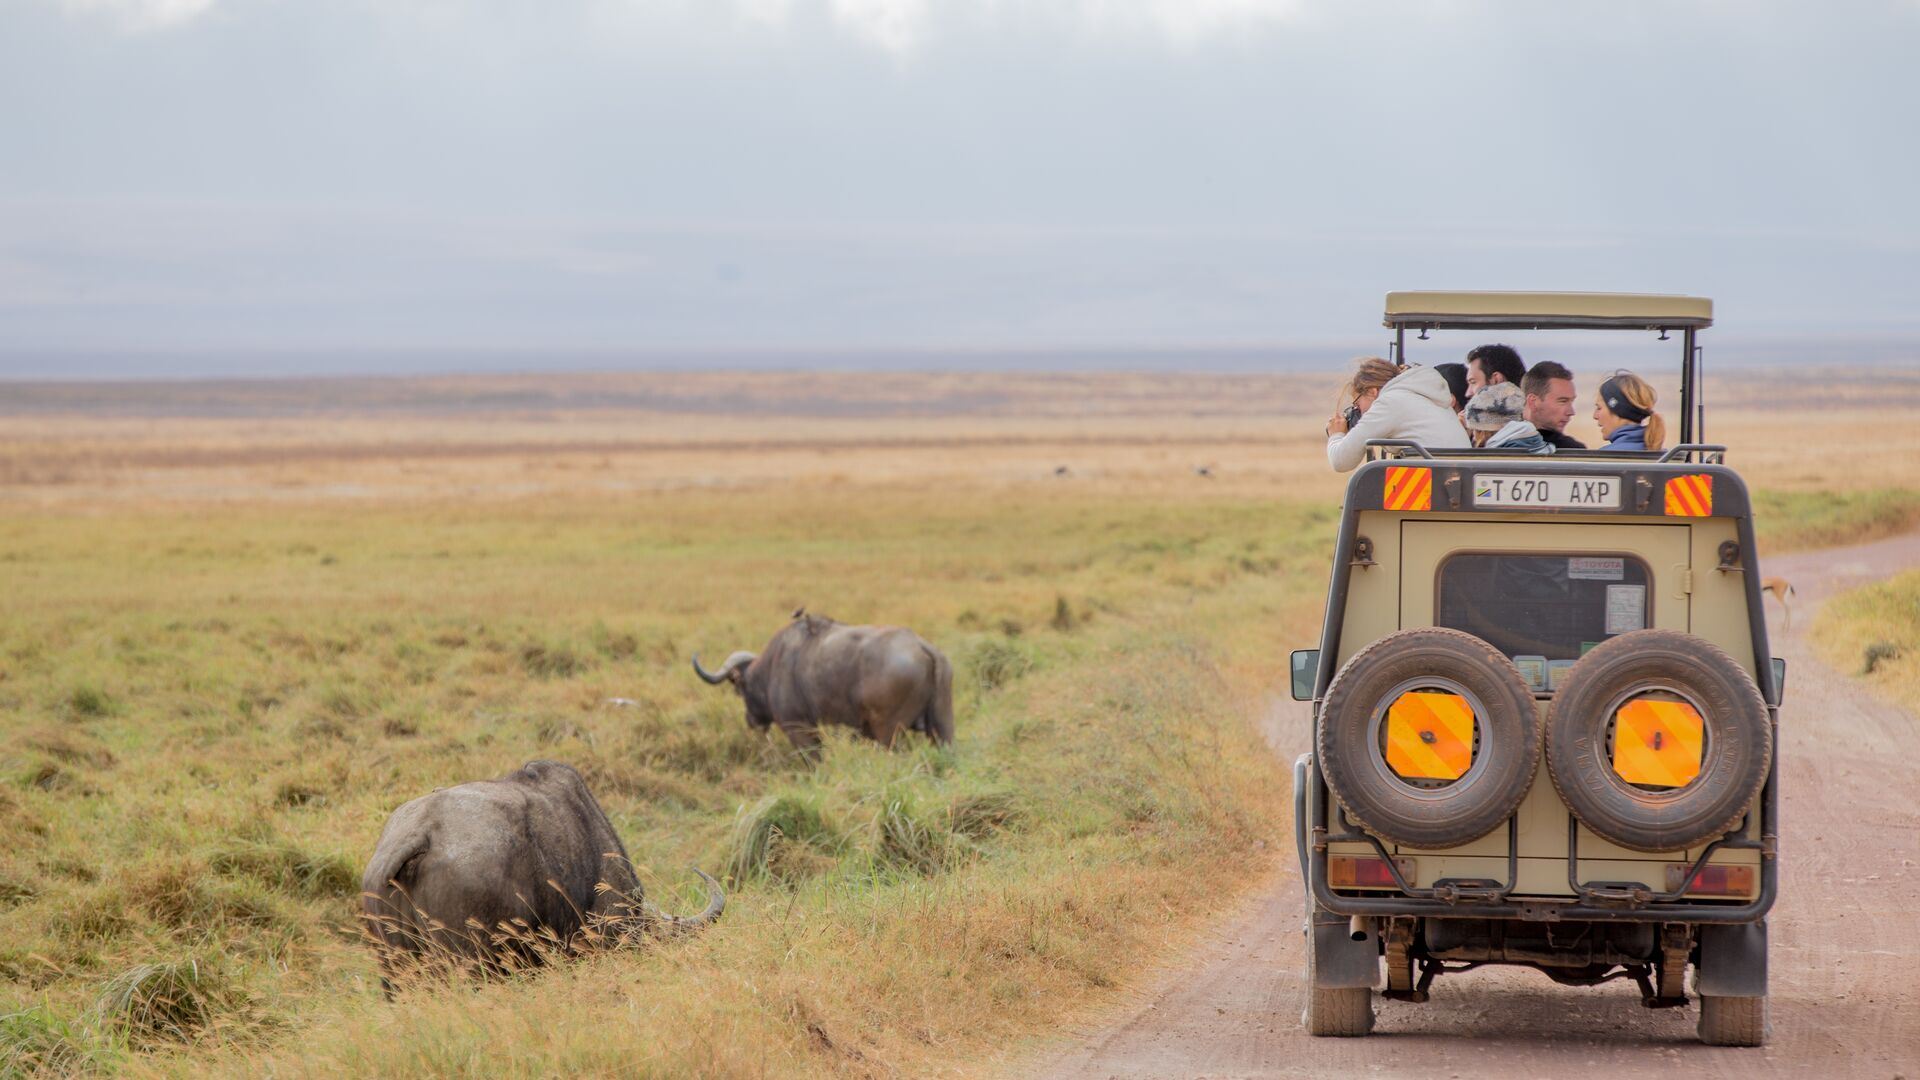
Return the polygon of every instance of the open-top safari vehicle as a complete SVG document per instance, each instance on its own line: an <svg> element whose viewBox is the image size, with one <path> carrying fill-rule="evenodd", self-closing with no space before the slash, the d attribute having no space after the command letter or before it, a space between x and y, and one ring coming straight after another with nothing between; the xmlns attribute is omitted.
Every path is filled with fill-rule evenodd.
<svg viewBox="0 0 1920 1080"><path fill-rule="evenodd" d="M1435 976L1489 964L1526 965L1574 987L1633 978L1649 1007L1686 1006L1690 964L1704 1042L1755 1046L1766 1038L1767 916L1778 889L1777 717L1785 666L1769 654L1748 492L1718 446L1705 445L1698 333L1713 320L1709 299L1619 293L1389 293L1385 321L1403 363L1408 330L1612 329L1680 338L1680 441L1662 452L1562 451L1548 455L1377 442L1347 486L1320 647L1292 654L1294 697L1314 702L1315 749L1295 764L1296 837L1308 898L1305 1026L1315 1035L1363 1035L1373 1027L1373 988L1396 1000L1424 1002Z"/></svg>

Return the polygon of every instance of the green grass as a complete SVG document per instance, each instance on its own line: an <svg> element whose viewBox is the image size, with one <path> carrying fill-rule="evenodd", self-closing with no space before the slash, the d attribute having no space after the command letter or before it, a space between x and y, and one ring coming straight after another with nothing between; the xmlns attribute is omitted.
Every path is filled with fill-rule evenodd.
<svg viewBox="0 0 1920 1080"><path fill-rule="evenodd" d="M1111 994L1149 952L1268 870L1285 834L1286 778L1252 729L1286 648L1312 634L1332 525L1323 507L1235 501L862 493L638 496L615 511L582 503L16 516L0 524L0 553L18 585L0 596L0 824L16 841L0 859L0 1015L5 1067L160 1073L783 1075L925 1074L977 1060ZM694 864L727 879L728 917L702 938L621 952L468 992L382 1001L370 956L352 937L358 873L389 811L434 787L502 773L538 757L580 767L626 841L652 898L672 911L698 907ZM758 647L800 606L845 620L911 624L955 659L958 744L942 751L917 738L897 752L835 737L817 766L746 726L738 697L695 679L686 658Z"/></svg>
<svg viewBox="0 0 1920 1080"><path fill-rule="evenodd" d="M1886 580L1842 594L1825 603L1816 622L1813 635L1824 659L1838 670L1861 677L1876 693L1908 710L1920 692L1920 570L1909 570Z"/></svg>
<svg viewBox="0 0 1920 1080"><path fill-rule="evenodd" d="M1779 552L1867 542L1920 529L1920 489L1888 488L1853 491L1817 492L1760 489L1753 493L1756 529L1764 552Z"/></svg>

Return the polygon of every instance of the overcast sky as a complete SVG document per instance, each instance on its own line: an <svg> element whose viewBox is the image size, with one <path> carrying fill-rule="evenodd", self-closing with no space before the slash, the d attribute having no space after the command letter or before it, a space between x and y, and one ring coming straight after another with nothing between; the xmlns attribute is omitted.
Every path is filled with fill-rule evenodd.
<svg viewBox="0 0 1920 1080"><path fill-rule="evenodd" d="M1920 0L1336 3L1316 0L0 0L0 374L43 374L66 354L132 354L145 374L196 373L264 353L404 357L410 350L585 351L1262 347L1377 338L1381 295L1394 288L1537 288L1688 292L1716 297L1723 334L1920 340Z"/></svg>

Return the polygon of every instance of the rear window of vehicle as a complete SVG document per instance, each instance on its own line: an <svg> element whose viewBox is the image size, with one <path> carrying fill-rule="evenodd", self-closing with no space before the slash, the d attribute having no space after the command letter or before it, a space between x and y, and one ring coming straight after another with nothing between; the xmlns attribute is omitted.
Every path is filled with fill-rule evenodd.
<svg viewBox="0 0 1920 1080"><path fill-rule="evenodd" d="M1437 624L1479 636L1510 657L1537 658L1546 661L1572 661L1606 638L1651 625L1650 573L1642 560L1626 555L1551 556L1496 553L1459 553L1448 557L1440 566L1438 576ZM1544 669L1536 679L1529 663L1520 666L1539 690L1547 688L1548 678Z"/></svg>

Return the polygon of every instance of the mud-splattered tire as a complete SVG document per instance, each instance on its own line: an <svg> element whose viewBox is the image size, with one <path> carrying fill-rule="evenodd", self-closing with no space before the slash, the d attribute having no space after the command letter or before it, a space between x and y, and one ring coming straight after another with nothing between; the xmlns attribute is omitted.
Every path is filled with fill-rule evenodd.
<svg viewBox="0 0 1920 1080"><path fill-rule="evenodd" d="M1548 771L1558 793L1573 814L1593 833L1618 845L1645 852L1676 852L1719 837L1740 823L1769 774L1773 745L1767 708L1753 679L1726 653L1703 639L1672 630L1639 630L1604 641L1576 663L1556 695L1547 722ZM1607 743L1607 727L1620 700L1644 690L1672 691L1696 704L1706 724L1707 744L1700 774L1682 789L1655 792L1632 788L1615 775Z"/></svg>
<svg viewBox="0 0 1920 1080"><path fill-rule="evenodd" d="M1758 1047L1766 1042L1768 1022L1767 997L1703 996L1699 998L1700 1011L1697 1028L1699 1037L1706 1045L1745 1047Z"/></svg>
<svg viewBox="0 0 1920 1080"><path fill-rule="evenodd" d="M1374 642L1352 656L1335 677L1323 701L1317 728L1317 752L1325 782L1352 820L1384 840L1415 848L1450 848L1473 841L1501 826L1523 801L1533 782L1542 750L1542 733L1530 687L1509 659L1477 636L1442 627L1399 630ZM1474 715L1480 730L1472 766L1459 780L1443 788L1425 791L1394 779L1381 757L1375 727L1397 691L1422 683L1466 695L1479 703Z"/></svg>
<svg viewBox="0 0 1920 1080"><path fill-rule="evenodd" d="M1308 1034L1319 1037L1354 1037L1368 1035L1374 1027L1373 991L1367 987L1328 989L1316 988L1316 951L1310 920L1303 938L1306 956L1302 1022Z"/></svg>

